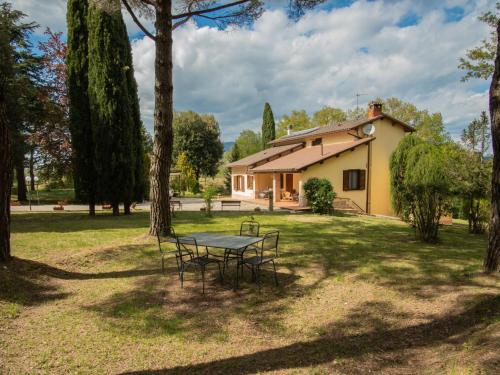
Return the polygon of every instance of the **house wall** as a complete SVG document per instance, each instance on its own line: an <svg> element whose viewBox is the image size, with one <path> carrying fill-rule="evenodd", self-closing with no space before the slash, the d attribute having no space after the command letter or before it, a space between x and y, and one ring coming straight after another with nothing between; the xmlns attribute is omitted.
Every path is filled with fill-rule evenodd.
<svg viewBox="0 0 500 375"><path fill-rule="evenodd" d="M389 164L390 156L406 133L401 125L394 124L388 119L374 121L375 129L374 138L369 147L363 144L352 151L343 152L339 157L334 157L326 160L321 164L316 164L308 167L302 174L294 174L294 189L299 192L299 180L305 183L310 177L327 178L331 181L338 198L349 198L364 210L367 206L367 186L369 195L368 202L368 210L370 214L394 216L390 196L390 177ZM246 167L234 167L232 171L232 196L236 198L255 198L255 192L269 188L273 186L273 174L256 174L254 178L254 189L249 190L246 186L248 177ZM368 169L368 148L371 148L370 166L367 178L365 190L343 191L343 171L349 169ZM334 143L351 141L356 138L345 132L322 136L322 142L326 145ZM245 191L234 191L234 175L244 175ZM310 147L311 141L315 138L308 138L306 147ZM279 172L276 179L279 186ZM281 187L277 186L278 192Z"/></svg>
<svg viewBox="0 0 500 375"><path fill-rule="evenodd" d="M273 174L271 173L268 173L264 174L255 174L255 186L256 192L262 191L263 190L272 189L273 185Z"/></svg>
<svg viewBox="0 0 500 375"><path fill-rule="evenodd" d="M357 138L351 135L346 132L338 132L340 133L327 134L320 137L318 136L314 137L306 138L306 147L311 147L312 145L313 140L317 138L322 138L322 141L323 145L327 145L344 142L349 142L357 139Z"/></svg>
<svg viewBox="0 0 500 375"><path fill-rule="evenodd" d="M393 125L391 121L386 119L374 121L375 131L374 135L376 138L371 144L371 170L370 183L371 183L369 204L370 206L370 213L381 215L394 216L390 196L390 171L389 167L390 157L392 153L397 147L402 138L407 134L404 130L401 125L395 124Z"/></svg>
<svg viewBox="0 0 500 375"><path fill-rule="evenodd" d="M247 184L248 176L246 167L233 167L231 173L231 187L232 191L231 193L232 197L236 199L243 198L247 198L254 199L254 188L250 189L247 188ZM234 184L234 176L244 176L244 191L236 191ZM255 177L254 179L254 187L255 185Z"/></svg>
<svg viewBox="0 0 500 375"><path fill-rule="evenodd" d="M333 157L324 161L323 164L315 164L307 168L302 174L302 181L305 183L309 179L313 177L322 178L327 178L331 183L338 198L349 198L364 210L366 206L366 185L364 190L359 190L343 191L343 171L350 169L362 169L366 170L367 166L367 157L368 147L365 145L361 145L352 151L347 151L343 153L338 157Z"/></svg>
<svg viewBox="0 0 500 375"><path fill-rule="evenodd" d="M388 119L374 121L375 128L374 139L371 143L371 151L369 177L367 174L367 185L369 189L368 208L370 214L394 216L390 196L390 173L389 166L390 156L406 133L401 125L394 124ZM326 177L331 181L338 198L350 198L363 209L366 210L366 190L356 191L343 191L343 169L367 169L368 151L368 146L360 146L355 151L343 153L339 158L329 159L322 164L317 164L309 167L303 174L303 182L312 177ZM356 138L346 133L335 133L323 137L323 144L329 144L350 141Z"/></svg>

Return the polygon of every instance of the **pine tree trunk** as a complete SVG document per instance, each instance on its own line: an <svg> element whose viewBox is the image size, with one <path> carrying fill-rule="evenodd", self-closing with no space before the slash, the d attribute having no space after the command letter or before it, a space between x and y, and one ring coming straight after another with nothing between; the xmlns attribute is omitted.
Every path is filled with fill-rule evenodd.
<svg viewBox="0 0 500 375"><path fill-rule="evenodd" d="M131 213L130 206L131 208L131 203L129 202L125 202L124 205L124 214L126 215L130 215Z"/></svg>
<svg viewBox="0 0 500 375"><path fill-rule="evenodd" d="M6 108L4 86L0 87L0 261L4 262L10 260L10 203L12 179L11 152L11 145L8 122L6 112Z"/></svg>
<svg viewBox="0 0 500 375"><path fill-rule="evenodd" d="M161 228L169 228L171 224L169 205L169 181L172 153L173 130L172 132L173 112L172 54L172 37L171 0L158 0L156 8L156 30L155 89L154 142L150 173L151 183L151 208L150 235L155 235Z"/></svg>
<svg viewBox="0 0 500 375"><path fill-rule="evenodd" d="M495 63L495 69L490 88L490 100L489 98L491 125L491 132L494 157L493 158L492 185L491 196L491 219L489 233L489 244L488 249L484 263L484 268L486 272L496 272L500 271L500 21L497 27L497 51Z"/></svg>
<svg viewBox="0 0 500 375"><path fill-rule="evenodd" d="M119 216L119 203L117 202L113 202L112 205L112 212L113 216Z"/></svg>
<svg viewBox="0 0 500 375"><path fill-rule="evenodd" d="M22 156L17 158L15 168L16 172L17 186L17 193L18 201L26 201L27 199L27 190L25 178L24 165L24 155Z"/></svg>

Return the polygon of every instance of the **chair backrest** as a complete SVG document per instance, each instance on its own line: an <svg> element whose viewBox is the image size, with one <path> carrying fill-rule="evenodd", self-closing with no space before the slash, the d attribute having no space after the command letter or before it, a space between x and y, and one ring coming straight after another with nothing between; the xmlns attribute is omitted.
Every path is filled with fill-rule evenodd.
<svg viewBox="0 0 500 375"><path fill-rule="evenodd" d="M171 243L171 239L176 239L176 236L175 231L173 227L165 227L163 228L159 228L161 229L157 232L157 236L158 244L160 252L162 252L162 249L161 244L167 242Z"/></svg>
<svg viewBox="0 0 500 375"><path fill-rule="evenodd" d="M191 258L196 257L200 257L198 244L194 237L182 236L178 236L176 242L177 244L178 256L182 259L187 256Z"/></svg>
<svg viewBox="0 0 500 375"><path fill-rule="evenodd" d="M263 239L261 243L261 252L260 256L263 257L268 253L272 252L274 256L278 256L279 231L274 231L264 234Z"/></svg>
<svg viewBox="0 0 500 375"><path fill-rule="evenodd" d="M260 225L258 222L252 221L244 221L241 223L240 230L240 236L255 237L259 235L259 231Z"/></svg>

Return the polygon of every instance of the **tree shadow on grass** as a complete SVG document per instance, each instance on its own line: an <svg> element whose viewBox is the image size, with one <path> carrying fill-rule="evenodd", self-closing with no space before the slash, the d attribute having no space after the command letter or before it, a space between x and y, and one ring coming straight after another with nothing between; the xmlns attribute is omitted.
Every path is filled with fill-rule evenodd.
<svg viewBox="0 0 500 375"><path fill-rule="evenodd" d="M12 233L27 233L50 232L61 233L98 230L114 229L143 228L146 234L149 227L150 213L145 211L143 212L135 212L130 215L113 216L107 213L99 213L94 217L90 217L88 214L76 212L54 213L39 212L33 213L14 213L12 216ZM223 212L215 213L211 218L202 213L192 212L178 212L173 219L173 225L207 225L212 224L218 219L227 219L232 220L235 218L249 217L253 213L237 212ZM235 231L239 230L239 223L232 228ZM42 221L43 225L39 225Z"/></svg>
<svg viewBox="0 0 500 375"><path fill-rule="evenodd" d="M202 287L199 273L186 272L184 288L181 288L175 264L171 262L166 265L165 276L154 275L136 280L133 290L116 293L106 300L86 307L88 309L101 315L103 325L124 334L143 337L170 336L202 342L209 339L224 342L229 337L227 323L236 316L244 317L251 324L259 323L257 328L269 331L281 329L278 318L287 307L285 301L299 277L290 274L278 273L280 286L275 288L272 273L267 270L263 271L261 289L251 283L248 271L246 280L237 291L233 291L234 273L228 272L225 276L225 281L221 284L216 270L210 270L206 275L205 294L202 294Z"/></svg>
<svg viewBox="0 0 500 375"><path fill-rule="evenodd" d="M334 217L323 222L301 222L299 227L294 221L276 223L270 220L271 225L282 232L279 258L277 264L279 272L280 286L275 288L272 281L272 274L266 271L263 290L260 294L256 286L246 281L238 293L232 293L231 285L219 286L212 276L205 296L201 296L201 283L196 277L188 276L185 288L180 290L176 269L171 262L167 269L168 278L160 278L156 275L139 280L131 291L117 293L105 302L88 307L100 313L120 330L140 335L161 335L170 333L183 336L193 335L198 338L225 337L225 322L235 315L256 326L259 331L280 331L280 319L288 309L290 298L300 297L321 287L324 282L336 276L341 280L344 275L350 274L354 279L386 286L402 292L427 290L425 298L429 298L429 286L456 287L457 281L453 276L455 271L442 261L467 264L477 259L478 251L470 248L458 249L448 244L426 245L414 241L410 228L397 223L371 220L361 222L355 218L340 218ZM305 284L296 282L314 266L313 282ZM484 286L466 278L463 283L467 285ZM209 316L217 316L217 320L207 325L206 321ZM267 215L257 217L266 226ZM120 311L134 311L131 315L119 315ZM414 253L419 251L428 252L428 257ZM442 291L435 289L434 295L438 296ZM116 321L117 314L121 317L121 321ZM401 259L405 264L398 264ZM156 324L157 329L151 329Z"/></svg>
<svg viewBox="0 0 500 375"><path fill-rule="evenodd" d="M69 271L43 263L31 260L21 259L14 257L12 261L8 263L8 269L10 269L12 273L16 273L18 275L24 275L27 277L46 277L67 280L92 280L99 279L122 278L126 278L152 275L161 273L161 270L157 269L130 269L117 271L88 273Z"/></svg>
<svg viewBox="0 0 500 375"><path fill-rule="evenodd" d="M366 221L332 218L331 223L301 223L299 227L290 228L282 227L284 233L281 263L289 269L301 270L311 264L316 264L322 271L325 278L334 276L341 277L350 273L355 279L379 284L404 292L418 293L425 290L421 298L431 297L428 286L486 286L472 280L473 272L479 270L484 250L481 245L485 238L466 234L466 226L460 225L445 228L441 230L442 241L437 244L426 244L415 240L412 229L399 223L373 219ZM489 285L495 288L496 281L493 277Z"/></svg>
<svg viewBox="0 0 500 375"><path fill-rule="evenodd" d="M115 229L144 228L144 232L147 233L150 221L150 213L146 211L142 212L135 212L130 215L113 216L108 213L97 213L95 217L91 217L87 214L79 212L51 213L43 212L23 213L13 213L12 218L12 233L32 233L47 232L62 233L99 230ZM210 218L205 213L181 211L183 212L177 212L172 221L174 227L181 225L202 226L210 225L221 219L226 219L233 225L227 229L237 233L239 230L239 222L256 215L270 216L270 217L287 215L284 213L269 213L265 214L250 212L215 212ZM241 219L235 222L236 218Z"/></svg>
<svg viewBox="0 0 500 375"><path fill-rule="evenodd" d="M16 303L28 306L38 305L49 301L53 301L65 298L70 294L61 292L59 287L53 283L50 276L43 272L39 272L40 266L44 265L41 263L14 258L11 261L1 266L0 271L0 300Z"/></svg>
<svg viewBox="0 0 500 375"><path fill-rule="evenodd" d="M357 334L344 333L351 323L360 319L359 311L355 311L342 322L333 324L325 328L325 334L317 340L298 342L283 347L264 350L246 355L217 360L210 362L162 369L142 370L123 374L220 374L230 373L239 374L247 374L323 365L330 366L332 371L346 371L350 373L387 372L393 366L399 369L403 368L405 373L415 372L415 365L409 363L409 359L415 354L412 350L437 347L442 344L461 345L473 333L487 328L489 324L500 316L500 295L479 295L464 309L458 305L446 315L437 317L430 321L406 327L393 328L386 325L380 325L373 330ZM491 366L490 371L498 364L498 360L494 360L482 365ZM370 309L362 305L358 310L363 311L365 318L369 313ZM334 364L336 359L341 359L340 364ZM386 306L389 315L391 306Z"/></svg>

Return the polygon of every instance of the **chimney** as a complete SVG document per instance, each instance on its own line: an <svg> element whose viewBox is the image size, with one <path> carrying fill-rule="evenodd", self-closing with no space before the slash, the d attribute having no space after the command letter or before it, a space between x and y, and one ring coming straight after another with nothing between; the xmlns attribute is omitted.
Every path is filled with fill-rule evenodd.
<svg viewBox="0 0 500 375"><path fill-rule="evenodd" d="M382 114L382 103L381 103L377 101L372 101L369 103L368 112L368 118L371 118L376 117Z"/></svg>
<svg viewBox="0 0 500 375"><path fill-rule="evenodd" d="M287 135L291 135L292 133L292 125L288 125L287 130Z"/></svg>

